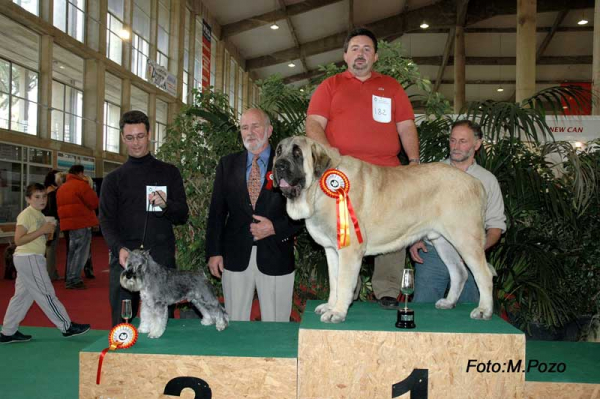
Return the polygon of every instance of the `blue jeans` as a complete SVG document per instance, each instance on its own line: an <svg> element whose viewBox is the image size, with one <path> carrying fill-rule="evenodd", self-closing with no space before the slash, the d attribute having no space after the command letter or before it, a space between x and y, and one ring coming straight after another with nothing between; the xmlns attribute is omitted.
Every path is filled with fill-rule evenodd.
<svg viewBox="0 0 600 399"><path fill-rule="evenodd" d="M447 268L435 249L432 245L425 243L428 253L421 251L419 254L425 263L421 264L415 263L415 289L413 302L436 302L440 299L445 297L446 291L450 283L450 276ZM458 303L479 303L479 292L474 280L473 276L467 267L468 277L458 301Z"/></svg>
<svg viewBox="0 0 600 399"><path fill-rule="evenodd" d="M89 254L91 242L91 228L81 228L83 229L69 230L69 250L67 263L66 280L66 286L71 286L82 282L81 275L83 269L87 261Z"/></svg>

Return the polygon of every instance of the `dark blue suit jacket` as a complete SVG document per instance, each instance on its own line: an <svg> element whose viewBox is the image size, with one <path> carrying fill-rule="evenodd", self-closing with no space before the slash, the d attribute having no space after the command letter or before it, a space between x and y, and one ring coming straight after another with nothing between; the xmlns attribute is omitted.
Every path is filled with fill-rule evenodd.
<svg viewBox="0 0 600 399"><path fill-rule="evenodd" d="M291 273L294 269L294 256L293 252L294 236L303 228L303 223L289 218L286 212L286 199L277 188L267 189L267 177L264 182L254 210L252 208L246 182L247 150L225 156L221 159L217 168L210 207L206 237L206 257L223 256L225 269L232 271L242 271L247 268L253 244L257 246L257 263L259 271L268 275L283 275ZM274 226L275 234L255 242L250 232L250 225L253 221L253 214L268 218ZM272 149L267 168L267 176L272 169L274 151Z"/></svg>

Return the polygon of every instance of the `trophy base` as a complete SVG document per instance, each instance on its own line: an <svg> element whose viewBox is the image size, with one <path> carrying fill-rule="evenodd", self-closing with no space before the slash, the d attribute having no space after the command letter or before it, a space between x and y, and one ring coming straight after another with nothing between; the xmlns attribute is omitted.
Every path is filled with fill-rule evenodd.
<svg viewBox="0 0 600 399"><path fill-rule="evenodd" d="M414 310L405 308L400 308L402 309L398 309L397 316L397 321L395 325L398 328L408 329L412 329L416 327L414 320Z"/></svg>

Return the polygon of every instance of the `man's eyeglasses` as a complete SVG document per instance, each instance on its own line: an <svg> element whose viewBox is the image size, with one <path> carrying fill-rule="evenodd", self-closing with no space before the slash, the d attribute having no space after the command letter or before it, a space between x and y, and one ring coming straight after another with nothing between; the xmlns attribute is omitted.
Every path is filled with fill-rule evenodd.
<svg viewBox="0 0 600 399"><path fill-rule="evenodd" d="M135 136L131 135L128 135L124 136L124 140L127 142L132 142L136 140L139 141L141 141L145 139L147 135L146 133L141 133Z"/></svg>

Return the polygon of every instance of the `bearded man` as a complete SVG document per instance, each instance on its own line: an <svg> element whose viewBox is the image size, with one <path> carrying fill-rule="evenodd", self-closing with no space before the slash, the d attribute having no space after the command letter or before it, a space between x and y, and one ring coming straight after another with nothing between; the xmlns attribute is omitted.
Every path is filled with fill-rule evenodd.
<svg viewBox="0 0 600 399"><path fill-rule="evenodd" d="M497 244L506 228L506 220L503 199L499 184L496 178L493 174L477 164L475 160L475 154L482 145L483 134L480 126L468 120L459 120L452 125L449 141L450 157L443 162L455 167L480 180L486 192L487 203L485 215L485 228L486 232L485 251ZM450 281L448 269L433 246L428 241L419 241L411 246L409 252L412 259L416 264L415 271L415 290L413 302L435 302L444 296ZM468 269L468 277L457 303L478 303L480 295L472 274Z"/></svg>
<svg viewBox="0 0 600 399"><path fill-rule="evenodd" d="M274 154L269 143L273 128L267 113L253 107L242 114L240 125L243 143L246 150L228 155L221 159L217 168L210 207L206 237L206 252L210 272L216 277L221 278L226 310L233 321L249 321L254 291L258 293L262 321L275 321L286 322L290 320L294 282L294 236L304 225L290 219L286 212L286 201L279 191L273 188L272 167Z"/></svg>

